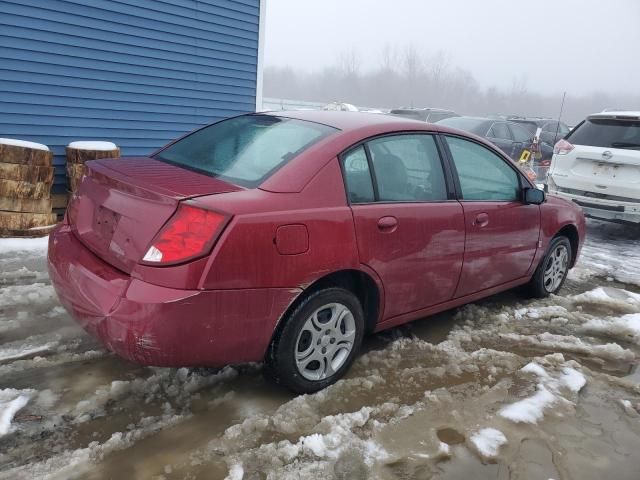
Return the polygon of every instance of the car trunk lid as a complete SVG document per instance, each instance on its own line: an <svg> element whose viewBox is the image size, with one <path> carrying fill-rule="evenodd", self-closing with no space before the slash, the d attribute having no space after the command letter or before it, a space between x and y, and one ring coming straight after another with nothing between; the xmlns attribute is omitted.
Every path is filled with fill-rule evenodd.
<svg viewBox="0 0 640 480"><path fill-rule="evenodd" d="M195 197L236 191L242 188L209 176L146 157L135 157L115 160L99 160L88 163L87 174L73 198L73 217L70 221L74 233L91 251L103 260L122 271L130 273L144 255L154 237L175 211L180 201Z"/></svg>

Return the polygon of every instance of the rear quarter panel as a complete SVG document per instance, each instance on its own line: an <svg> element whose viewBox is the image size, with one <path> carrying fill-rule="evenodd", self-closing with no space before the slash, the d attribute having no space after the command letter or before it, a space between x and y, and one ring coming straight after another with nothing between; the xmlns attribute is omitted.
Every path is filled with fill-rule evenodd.
<svg viewBox="0 0 640 480"><path fill-rule="evenodd" d="M234 217L215 247L201 285L205 289L273 288L278 287L303 288L325 275L339 270L359 267L355 233L351 211L347 204L338 159L334 158L319 171L300 193L276 193L255 189L238 194L213 196L211 202L215 208L233 213ZM287 255L280 253L276 245L276 233L278 228L286 225L304 225L308 233L308 249L302 253Z"/></svg>

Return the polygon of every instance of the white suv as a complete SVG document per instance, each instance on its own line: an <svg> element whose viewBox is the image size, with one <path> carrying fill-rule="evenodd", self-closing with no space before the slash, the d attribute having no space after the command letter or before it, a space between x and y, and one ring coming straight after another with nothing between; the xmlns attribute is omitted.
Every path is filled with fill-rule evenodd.
<svg viewBox="0 0 640 480"><path fill-rule="evenodd" d="M554 152L547 181L549 193L557 195L573 201L582 207L586 216L620 222L640 223L640 112L621 112L606 112L590 115L555 145Z"/></svg>

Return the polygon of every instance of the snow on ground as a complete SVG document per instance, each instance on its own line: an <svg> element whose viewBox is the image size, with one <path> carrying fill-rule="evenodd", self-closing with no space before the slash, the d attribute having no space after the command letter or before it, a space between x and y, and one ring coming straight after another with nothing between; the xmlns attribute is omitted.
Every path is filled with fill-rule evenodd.
<svg viewBox="0 0 640 480"><path fill-rule="evenodd" d="M570 272L569 279L585 279L596 276L608 281L614 280L634 286L640 287L640 257L637 253L638 241L640 235L638 227L625 226L596 221L591 221L589 225L590 240L582 250L582 260L578 266Z"/></svg>
<svg viewBox="0 0 640 480"><path fill-rule="evenodd" d="M559 401L567 401L562 395L561 390L566 389L574 393L579 392L586 383L585 377L579 372L573 368L568 366L563 367L561 375L551 376L540 364L532 362L522 368L520 372L531 373L537 376L539 382L536 387L536 394L504 407L499 411L499 415L516 423L529 423L534 424L543 418L545 410ZM561 354L558 354L560 359L564 360Z"/></svg>
<svg viewBox="0 0 640 480"><path fill-rule="evenodd" d="M484 428L470 437L470 439L480 454L485 458L495 458L498 454L500 447L507 443L507 439L502 432L494 428Z"/></svg>
<svg viewBox="0 0 640 480"><path fill-rule="evenodd" d="M46 251L48 246L48 237L40 237L38 238L0 238L0 255L5 255L9 253L20 252L31 252L46 255Z"/></svg>
<svg viewBox="0 0 640 480"><path fill-rule="evenodd" d="M249 479L311 479L504 478L504 471L520 478L638 479L640 440L640 318L640 243L634 229L589 221L587 244L561 295L533 301L516 292L509 292L368 338L346 379L314 395L295 396L265 381L257 364L220 370L144 368L127 362L105 351L76 325L59 305L46 273L46 240L0 240L0 479L62 478Z"/></svg>
<svg viewBox="0 0 640 480"><path fill-rule="evenodd" d="M0 436L6 435L11 430L11 423L16 413L24 407L29 401L31 392L27 390L3 389L0 392Z"/></svg>

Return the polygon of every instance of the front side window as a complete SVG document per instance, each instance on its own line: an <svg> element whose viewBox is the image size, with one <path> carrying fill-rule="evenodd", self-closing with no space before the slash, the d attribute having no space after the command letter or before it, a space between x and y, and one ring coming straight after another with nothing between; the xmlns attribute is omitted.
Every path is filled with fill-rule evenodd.
<svg viewBox="0 0 640 480"><path fill-rule="evenodd" d="M446 137L447 141L460 182L463 200L504 201L515 201L519 199L520 189L519 177L515 170L508 165L505 160L487 148L476 143L456 137Z"/></svg>
<svg viewBox="0 0 640 480"><path fill-rule="evenodd" d="M373 186L367 157L363 145L352 150L342 157L343 167L346 183L348 197L351 203L366 203L375 201Z"/></svg>
<svg viewBox="0 0 640 480"><path fill-rule="evenodd" d="M440 157L433 135L423 134L406 134L381 137L368 142L368 146L375 175L379 197L378 201L404 201L408 202L441 201L447 200L447 191Z"/></svg>
<svg viewBox="0 0 640 480"><path fill-rule="evenodd" d="M247 115L229 119L201 129L187 136L159 152L154 158L245 186L255 186L261 183L276 170L316 142L336 131L335 128L307 121L267 115Z"/></svg>

